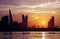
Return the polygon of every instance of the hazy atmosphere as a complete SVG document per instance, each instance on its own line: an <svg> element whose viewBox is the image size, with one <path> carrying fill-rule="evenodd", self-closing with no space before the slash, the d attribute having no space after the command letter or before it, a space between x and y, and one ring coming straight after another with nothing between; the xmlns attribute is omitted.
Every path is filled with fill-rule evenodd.
<svg viewBox="0 0 60 39"><path fill-rule="evenodd" d="M11 9L12 14L14 22L15 21L21 22L21 18L22 14L26 14L25 15L27 14L29 18L28 19L28 25L31 26L36 25L42 27L42 22L46 23L44 25L44 27L47 27L48 22L51 17L54 16L55 18L54 17L55 21L54 19L55 23L55 27L57 25L59 28L60 26L60 0L0 0L0 19L1 21L1 17L9 14L9 9Z"/></svg>

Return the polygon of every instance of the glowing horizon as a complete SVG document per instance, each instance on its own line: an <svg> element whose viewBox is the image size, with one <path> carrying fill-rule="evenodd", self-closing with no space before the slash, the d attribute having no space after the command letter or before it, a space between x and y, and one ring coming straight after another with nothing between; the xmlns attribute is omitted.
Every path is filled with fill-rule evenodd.
<svg viewBox="0 0 60 39"><path fill-rule="evenodd" d="M21 16L22 14L26 15L27 13L28 17L28 24L29 26L38 25L40 27L42 27L42 21L45 21L46 23L44 27L47 27L48 22L53 15L55 18L55 26L58 25L56 26L60 27L60 20L59 22L60 18L60 0L0 0L0 20L1 18L2 17L9 14L9 11L8 11L10 8L13 16L13 20L16 21L18 21L20 24L22 17Z"/></svg>

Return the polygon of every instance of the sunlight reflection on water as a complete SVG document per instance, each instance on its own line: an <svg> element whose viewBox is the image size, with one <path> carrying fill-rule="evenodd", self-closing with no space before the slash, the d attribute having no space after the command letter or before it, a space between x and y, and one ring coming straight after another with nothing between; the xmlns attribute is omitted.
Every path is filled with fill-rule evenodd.
<svg viewBox="0 0 60 39"><path fill-rule="evenodd" d="M29 31L27 32L11 32L9 35L9 32L0 32L0 39L60 39L60 32L54 32L50 31L52 32L48 32L36 31ZM12 34L11 35L11 33L12 33Z"/></svg>
<svg viewBox="0 0 60 39"><path fill-rule="evenodd" d="M45 39L45 32L42 32L42 39Z"/></svg>

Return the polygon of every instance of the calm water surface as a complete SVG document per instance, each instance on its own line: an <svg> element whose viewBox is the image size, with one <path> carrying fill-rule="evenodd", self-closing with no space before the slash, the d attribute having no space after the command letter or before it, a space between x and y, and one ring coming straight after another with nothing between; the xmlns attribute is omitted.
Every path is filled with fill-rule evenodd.
<svg viewBox="0 0 60 39"><path fill-rule="evenodd" d="M60 32L13 32L13 37L12 35L13 39L60 39Z"/></svg>
<svg viewBox="0 0 60 39"><path fill-rule="evenodd" d="M2 37L2 39L4 38L4 39L60 39L60 32L56 32L55 30L53 33L52 31L46 32L45 31L41 31L39 32L39 31L28 31L28 32L0 32L0 34L1 36L0 37ZM6 33L10 33L10 34L6 34ZM4 33L5 33L5 34ZM12 33L12 34L11 33ZM2 35L3 34L3 35ZM10 35L11 34L11 35Z"/></svg>

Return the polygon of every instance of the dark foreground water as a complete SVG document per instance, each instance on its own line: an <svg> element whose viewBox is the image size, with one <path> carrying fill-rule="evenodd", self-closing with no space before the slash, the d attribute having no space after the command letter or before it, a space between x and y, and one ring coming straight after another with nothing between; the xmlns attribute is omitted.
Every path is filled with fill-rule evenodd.
<svg viewBox="0 0 60 39"><path fill-rule="evenodd" d="M51 31L47 32L46 30L46 32L42 31L29 31L25 32L0 32L0 39L60 39L60 32L54 31L55 32Z"/></svg>

